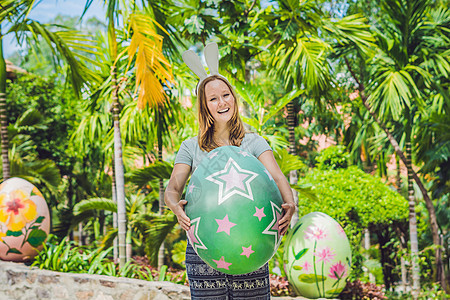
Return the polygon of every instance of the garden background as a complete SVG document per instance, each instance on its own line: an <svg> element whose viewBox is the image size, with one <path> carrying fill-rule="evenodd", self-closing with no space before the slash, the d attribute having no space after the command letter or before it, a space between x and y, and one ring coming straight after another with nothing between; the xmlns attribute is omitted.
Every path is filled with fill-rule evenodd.
<svg viewBox="0 0 450 300"><path fill-rule="evenodd" d="M28 17L40 1L20 0L1 0L0 5L0 41L9 40L0 49L19 46L18 50L7 57L0 51L0 107L3 180L15 176L27 179L41 189L50 208L52 219L52 234L34 264L44 268L65 272L84 272L186 283L183 261L186 236L176 223L176 217L164 207L163 192L172 168L175 155L182 141L197 134L196 98L190 94L198 81L181 60L181 53L189 48L200 53L208 41L219 43L221 73L230 79L240 95L242 116L249 129L265 137L273 149L280 166L298 195L299 217L319 210L336 219L343 227L350 240L353 252L353 264L348 286L340 298L376 294L390 298L443 298L448 287L449 257L449 181L450 129L449 104L450 18L449 1L408 0L364 1L225 1L220 0L150 1L86 1L84 11L88 12L94 2L102 4L105 18L57 15L45 24ZM270 262L273 295L289 294L283 266L283 249L282 245Z"/></svg>

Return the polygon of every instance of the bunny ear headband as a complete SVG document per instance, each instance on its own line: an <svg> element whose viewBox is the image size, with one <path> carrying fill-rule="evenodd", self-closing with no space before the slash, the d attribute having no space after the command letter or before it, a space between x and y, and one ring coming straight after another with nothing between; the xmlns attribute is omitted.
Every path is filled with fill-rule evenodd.
<svg viewBox="0 0 450 300"><path fill-rule="evenodd" d="M218 75L226 80L226 78L219 74L219 55L218 46L215 42L207 45L204 49L204 54L207 65L209 68L210 74L208 75L201 62L199 57L195 53L194 51L190 50L185 51L182 55L182 59L186 64L200 79L200 80L196 88L196 94L198 94L198 88L204 79L210 76L214 75Z"/></svg>

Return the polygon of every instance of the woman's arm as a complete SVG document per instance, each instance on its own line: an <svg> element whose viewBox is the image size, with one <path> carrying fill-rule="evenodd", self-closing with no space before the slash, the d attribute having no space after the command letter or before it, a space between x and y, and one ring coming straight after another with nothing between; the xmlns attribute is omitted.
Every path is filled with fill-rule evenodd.
<svg viewBox="0 0 450 300"><path fill-rule="evenodd" d="M273 178L279 189L284 203L282 207L285 213L281 220L280 219L279 225L281 230L281 234L284 235L287 230L290 223L292 217L295 212L295 204L291 188L286 178L282 172L276 161L272 151L264 151L258 158L263 164L267 169Z"/></svg>
<svg viewBox="0 0 450 300"><path fill-rule="evenodd" d="M184 205L188 204L186 200L180 200L186 183L189 176L191 170L191 166L182 163L178 163L174 165L174 166L169 182L165 191L164 197L165 203L172 211L177 217L179 223L181 227L185 230L189 230L190 224L190 220L185 213L184 209Z"/></svg>

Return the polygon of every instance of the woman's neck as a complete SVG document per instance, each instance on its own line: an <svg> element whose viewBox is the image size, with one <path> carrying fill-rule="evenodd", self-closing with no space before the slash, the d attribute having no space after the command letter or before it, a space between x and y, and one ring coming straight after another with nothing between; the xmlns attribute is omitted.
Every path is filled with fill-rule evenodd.
<svg viewBox="0 0 450 300"><path fill-rule="evenodd" d="M229 132L230 133L228 128L216 128L215 132L214 133L214 141L219 144L219 146L231 145L230 144L230 139L229 141L230 136Z"/></svg>

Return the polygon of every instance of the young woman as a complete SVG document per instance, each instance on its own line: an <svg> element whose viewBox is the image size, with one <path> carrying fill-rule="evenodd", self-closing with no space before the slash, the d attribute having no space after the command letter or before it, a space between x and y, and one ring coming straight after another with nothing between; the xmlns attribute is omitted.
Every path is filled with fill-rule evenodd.
<svg viewBox="0 0 450 300"><path fill-rule="evenodd" d="M184 206L188 201L180 200L188 178L208 152L218 147L230 145L237 146L250 153L260 160L270 173L275 181L281 193L284 203L282 207L284 211L284 215L280 222L281 234L285 234L295 210L295 206L290 186L275 159L270 147L264 139L255 133L246 133L239 115L237 100L234 90L227 80L219 75L212 75L202 80L198 86L199 120L200 129L198 136L184 141L177 154L173 171L165 193L165 203L175 214L181 227L188 232L190 225L190 220L184 212ZM267 263L257 271L242 275L228 275L211 268L198 257L189 242L186 251L186 266L190 287L192 299L224 300L229 299L270 299L270 287L268 265Z"/></svg>

